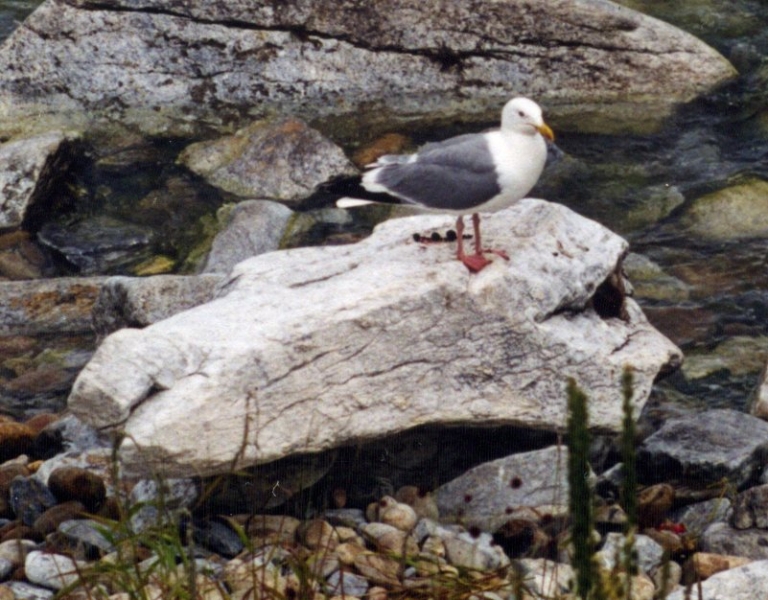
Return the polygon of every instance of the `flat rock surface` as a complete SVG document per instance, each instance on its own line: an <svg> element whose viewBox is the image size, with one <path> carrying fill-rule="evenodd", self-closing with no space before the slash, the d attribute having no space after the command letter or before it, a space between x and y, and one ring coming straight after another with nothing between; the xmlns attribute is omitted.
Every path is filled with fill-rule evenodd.
<svg viewBox="0 0 768 600"><path fill-rule="evenodd" d="M494 119L512 91L534 97L548 107L572 116L575 127L604 126L606 119L621 126L642 119L659 122L677 103L684 102L737 75L725 58L692 36L662 22L603 0L554 0L544 3L522 0L445 3L438 0L386 0L364 3L346 0L329 4L320 0L289 0L278 5L269 0L170 2L163 0L47 0L6 42L0 55L0 132L51 126L66 111L84 127L98 114L140 127L144 132L182 135L214 129L226 130L245 116L276 112L306 117L354 115L371 123L428 116L446 120L471 111L480 120Z"/></svg>
<svg viewBox="0 0 768 600"><path fill-rule="evenodd" d="M445 216L413 217L385 222L367 239L355 245L298 249L264 254L239 264L215 300L139 330L125 328L107 337L78 378L69 399L70 410L96 427L125 429L122 451L128 470L161 467L169 474L206 474L269 461L298 452L311 452L386 435L428 423L509 424L551 430L564 427L567 377L574 377L590 397L590 423L602 431L621 428L621 373L627 364L635 369L635 405L641 408L659 371L679 363L681 351L649 325L637 305L628 297L615 315L599 315L592 302L597 289L603 290L626 252L627 242L603 227L559 205L529 198L484 220L485 241L510 253L511 261L499 259L476 276L455 259L454 244L421 245L413 241L413 232L450 227L454 219Z"/></svg>

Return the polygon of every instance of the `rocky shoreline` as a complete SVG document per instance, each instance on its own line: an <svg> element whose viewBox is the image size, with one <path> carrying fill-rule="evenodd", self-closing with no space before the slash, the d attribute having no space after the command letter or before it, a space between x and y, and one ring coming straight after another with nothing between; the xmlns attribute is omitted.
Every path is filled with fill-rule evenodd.
<svg viewBox="0 0 768 600"><path fill-rule="evenodd" d="M634 368L638 445L640 532L634 540L641 572L632 578L632 598L683 597L750 599L768 594L768 521L766 384L756 389L748 411L688 407L658 381L671 373L705 385L723 367L748 379L768 361L761 348L762 307L757 289L765 276L725 278L722 257L702 265L689 259L706 244L725 245L724 257L757 247L767 230L760 177L723 182L727 167L708 165L719 149L712 140L682 134L652 165L609 163L602 189L579 190L598 199L587 209L607 218L618 209L638 254L629 254L628 241L566 207L531 198L484 221L485 232L511 254L474 277L456 264L443 237L451 219L416 216L379 224L396 213L379 209L353 214L330 207L332 191L354 183L360 167L382 153L407 151L430 132L495 122L511 82L546 105L558 131L643 133L626 142L641 147L660 132L679 106L736 77L733 67L713 49L673 27L600 0L553 2L546 16L529 2L477 2L473 12L438 10L429 2L341 3L330 13L319 3L295 0L278 10L269 2L192 2L170 8L161 1L48 0L0 49L0 408L0 598L174 598L192 590L199 598L573 598L564 430L566 378L576 378L590 397L590 417L596 436L590 453L601 567L614 584L624 578L616 558L624 544L619 451L621 372ZM558 199L580 179L588 164L555 147L538 193ZM670 187L662 164L691 155L709 178ZM751 309L719 322L706 311L735 289ZM732 336L730 362L701 353L702 345L720 344L723 331ZM642 180L641 202L628 211L614 186L635 187ZM675 344L693 349L693 359L679 371L682 354ZM680 230L695 240L681 250Z"/></svg>

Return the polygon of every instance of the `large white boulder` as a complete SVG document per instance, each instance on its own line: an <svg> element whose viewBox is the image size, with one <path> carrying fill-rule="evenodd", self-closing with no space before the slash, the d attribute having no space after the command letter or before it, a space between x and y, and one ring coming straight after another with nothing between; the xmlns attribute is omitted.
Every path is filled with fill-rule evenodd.
<svg viewBox="0 0 768 600"><path fill-rule="evenodd" d="M454 244L421 245L412 234L451 226L454 220L445 216L416 216L380 224L371 237L355 245L288 250L261 255L238 264L216 299L141 329L122 329L107 337L76 381L68 402L73 413L95 426L125 431L121 454L129 470L159 469L170 475L208 474L379 437L427 423L483 425L510 424L550 430L562 428L566 418L566 381L572 376L588 394L591 424L604 431L621 428L621 373L626 365L635 369L635 407L641 408L659 371L680 363L680 351L650 325L632 298L621 299L621 280L615 273L628 248L625 241L605 228L557 204L529 199L483 220L485 242L508 251L511 260L498 259L479 274L471 274L454 257ZM597 290L614 304L593 300Z"/></svg>

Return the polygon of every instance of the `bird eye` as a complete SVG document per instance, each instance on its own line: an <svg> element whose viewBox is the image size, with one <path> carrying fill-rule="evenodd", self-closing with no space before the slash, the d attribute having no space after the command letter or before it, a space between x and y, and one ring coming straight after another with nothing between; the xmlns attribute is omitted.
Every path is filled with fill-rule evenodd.
<svg viewBox="0 0 768 600"><path fill-rule="evenodd" d="M518 111L518 116L520 117L524 117L525 115L525 113L521 110Z"/></svg>

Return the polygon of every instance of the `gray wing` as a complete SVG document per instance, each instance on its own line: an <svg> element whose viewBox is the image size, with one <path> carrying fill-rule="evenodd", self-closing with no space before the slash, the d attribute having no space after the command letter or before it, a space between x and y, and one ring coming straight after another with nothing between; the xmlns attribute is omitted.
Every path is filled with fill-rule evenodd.
<svg viewBox="0 0 768 600"><path fill-rule="evenodd" d="M390 193L408 202L422 205L429 208L459 211L469 211L500 193L495 166L484 134L469 134L424 146L410 162L388 162L377 168L375 181L386 188Z"/></svg>

